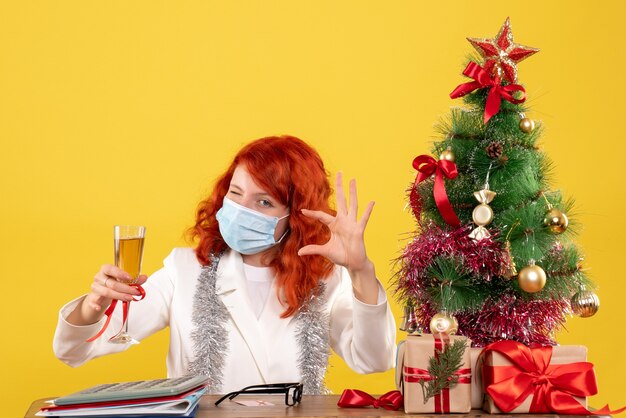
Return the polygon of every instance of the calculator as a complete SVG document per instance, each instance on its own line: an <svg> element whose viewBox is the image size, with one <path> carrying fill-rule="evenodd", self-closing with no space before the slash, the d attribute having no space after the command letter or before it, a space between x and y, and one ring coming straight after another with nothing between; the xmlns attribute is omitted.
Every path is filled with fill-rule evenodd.
<svg viewBox="0 0 626 418"><path fill-rule="evenodd" d="M200 375L196 376L191 375L175 378L170 378L117 383L103 384L92 387L54 400L55 405L69 405L87 403L92 403L147 398L165 397L179 395L204 385L208 383L209 377Z"/></svg>

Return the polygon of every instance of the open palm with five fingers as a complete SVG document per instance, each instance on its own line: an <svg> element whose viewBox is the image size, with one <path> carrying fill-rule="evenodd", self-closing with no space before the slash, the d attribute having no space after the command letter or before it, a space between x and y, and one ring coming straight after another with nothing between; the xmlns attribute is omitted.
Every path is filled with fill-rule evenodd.
<svg viewBox="0 0 626 418"><path fill-rule="evenodd" d="M332 234L329 241L321 245L313 244L302 247L298 252L299 256L310 255L320 255L325 257L336 264L346 267L351 276L357 297L361 300L369 303L372 296L371 292L376 291L373 295L377 295L377 283L373 265L367 256L364 239L364 233L374 205L374 201L370 201L359 219L358 214L358 203L356 187L356 182L353 178L349 184L349 198L347 199L344 191L342 173L338 172L335 183L337 211L336 217L322 211L303 209L302 213L306 216L318 220L327 226Z"/></svg>

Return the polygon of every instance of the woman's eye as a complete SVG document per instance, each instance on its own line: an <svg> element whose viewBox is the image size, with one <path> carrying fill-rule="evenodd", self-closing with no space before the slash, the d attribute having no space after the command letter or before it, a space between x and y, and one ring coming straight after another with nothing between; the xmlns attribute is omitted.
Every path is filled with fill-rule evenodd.
<svg viewBox="0 0 626 418"><path fill-rule="evenodd" d="M238 196L241 194L238 192L233 190L229 190L228 193L232 195L236 195Z"/></svg>
<svg viewBox="0 0 626 418"><path fill-rule="evenodd" d="M260 206L265 207L271 207L273 206L271 202L269 200L263 199L261 200L259 200L259 202Z"/></svg>

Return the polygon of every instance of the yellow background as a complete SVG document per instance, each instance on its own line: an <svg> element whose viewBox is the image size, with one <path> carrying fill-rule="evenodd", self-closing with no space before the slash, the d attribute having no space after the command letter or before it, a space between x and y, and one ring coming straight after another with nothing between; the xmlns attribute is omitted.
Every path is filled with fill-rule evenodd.
<svg viewBox="0 0 626 418"><path fill-rule="evenodd" d="M332 174L339 170L359 181L360 201L377 200L366 237L380 279L390 281L393 259L398 256L414 223L405 206L405 189L415 176L410 162L416 155L428 152L434 135L433 124L455 104L447 95L458 84L466 81L460 74L472 49L464 37L493 37L509 15L516 41L543 50L519 65L520 80L527 88L532 118L541 119L547 127L541 145L555 162L554 185L577 200L576 219L582 228L577 240L586 255L585 265L599 288L602 310L592 319L571 318L559 342L589 346L589 358L596 366L601 391L591 404L624 404L624 272L624 154L624 3L618 0L601 2L385 1L78 1L5 1L0 4L0 94L1 276L3 285L0 395L4 417L22 416L33 399L67 393L101 382L164 377L167 331L122 354L99 359L74 370L54 358L50 345L60 305L87 290L100 264L112 262L112 224L121 223L147 225L144 272L156 271L172 247L184 245L182 233L193 221L194 208L239 147L250 139L285 132L304 138L318 149ZM358 376L334 358L327 379L335 393L347 387L379 393L393 388L392 373Z"/></svg>

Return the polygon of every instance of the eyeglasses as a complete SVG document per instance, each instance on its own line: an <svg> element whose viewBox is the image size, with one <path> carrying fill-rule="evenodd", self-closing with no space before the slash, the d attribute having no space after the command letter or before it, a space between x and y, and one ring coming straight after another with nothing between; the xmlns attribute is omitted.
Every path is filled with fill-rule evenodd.
<svg viewBox="0 0 626 418"><path fill-rule="evenodd" d="M302 401L303 383L277 383L273 384L266 384L249 386L237 391L229 393L225 395L215 402L216 406L227 399L231 400L241 394L274 394L285 393L285 405L292 406Z"/></svg>

